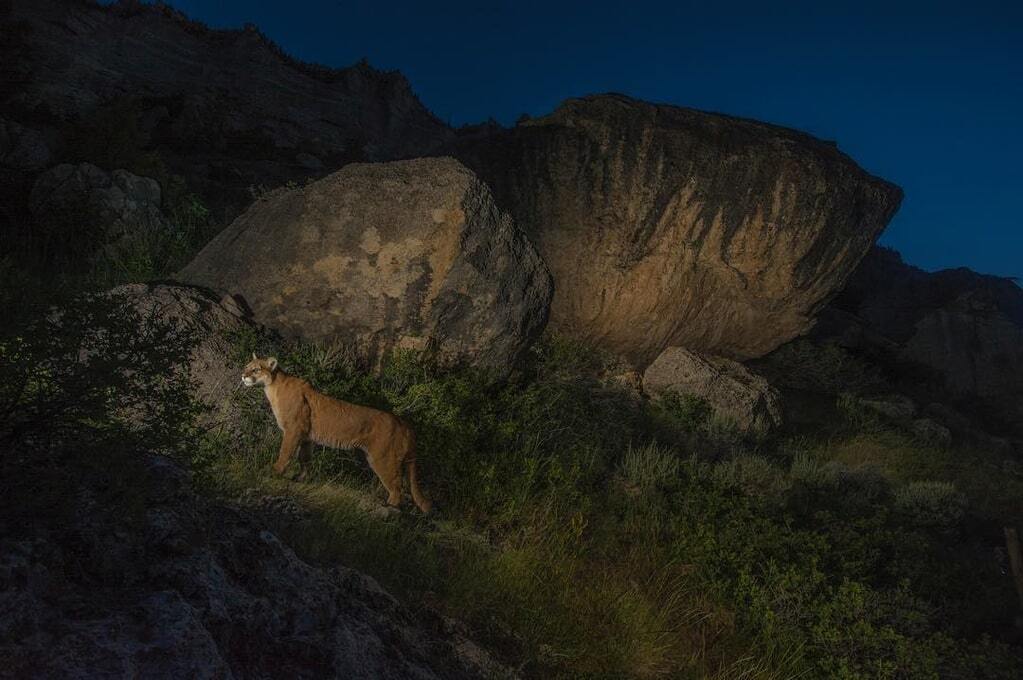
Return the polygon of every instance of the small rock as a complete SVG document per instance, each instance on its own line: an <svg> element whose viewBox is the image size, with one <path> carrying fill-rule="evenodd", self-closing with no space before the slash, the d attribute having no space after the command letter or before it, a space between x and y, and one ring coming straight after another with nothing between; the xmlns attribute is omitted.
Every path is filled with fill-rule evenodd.
<svg viewBox="0 0 1023 680"><path fill-rule="evenodd" d="M722 358L704 355L679 347L669 347L663 351L643 374L643 387L651 396L673 391L703 398L714 410L717 415L732 421L738 428L750 434L763 435L779 426L782 421L780 396L763 377L737 362Z"/></svg>
<svg viewBox="0 0 1023 680"><path fill-rule="evenodd" d="M948 428L928 418L920 418L912 421L911 428L914 434L918 437L926 441L944 446L949 446L952 442L952 433Z"/></svg>
<svg viewBox="0 0 1023 680"><path fill-rule="evenodd" d="M400 509L390 506L381 506L371 511L370 515L376 519L387 521L399 515L400 515Z"/></svg>

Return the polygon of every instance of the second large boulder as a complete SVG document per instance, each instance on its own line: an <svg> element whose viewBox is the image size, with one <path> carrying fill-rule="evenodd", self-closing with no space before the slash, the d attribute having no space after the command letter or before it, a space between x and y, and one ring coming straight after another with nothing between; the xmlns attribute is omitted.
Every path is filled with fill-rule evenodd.
<svg viewBox="0 0 1023 680"><path fill-rule="evenodd" d="M552 290L550 275L539 255L510 217L498 210L486 185L457 161L446 157L375 164L353 164L306 187L279 191L255 203L216 238L178 275L185 281L241 295L254 311L257 320L287 335L318 341L347 343L370 361L378 359L395 347L432 348L447 360L460 360L504 372L545 327Z"/></svg>
<svg viewBox="0 0 1023 680"><path fill-rule="evenodd" d="M492 126L462 132L450 151L492 187L499 202L528 234L551 269L556 287L550 322L554 330L627 357L640 366L648 365L665 347L676 345L741 360L756 357L805 332L822 306L839 289L896 210L902 195L898 188L865 172L832 144L795 131L753 121L608 95L568 100L553 113L506 130Z"/></svg>

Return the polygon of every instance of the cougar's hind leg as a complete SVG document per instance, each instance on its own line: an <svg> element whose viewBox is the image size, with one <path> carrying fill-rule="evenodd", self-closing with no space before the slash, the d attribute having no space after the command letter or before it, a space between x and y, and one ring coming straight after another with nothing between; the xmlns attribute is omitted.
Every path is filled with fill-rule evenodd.
<svg viewBox="0 0 1023 680"><path fill-rule="evenodd" d="M388 455L388 450L386 449L367 451L367 461L385 488L388 494L387 504L393 506L401 505L401 485L402 475L401 462Z"/></svg>
<svg viewBox="0 0 1023 680"><path fill-rule="evenodd" d="M306 482L310 478L311 470L311 462L314 445L312 441L306 440L301 444L298 454L298 460L300 464L300 471L297 477L297 481L302 482Z"/></svg>

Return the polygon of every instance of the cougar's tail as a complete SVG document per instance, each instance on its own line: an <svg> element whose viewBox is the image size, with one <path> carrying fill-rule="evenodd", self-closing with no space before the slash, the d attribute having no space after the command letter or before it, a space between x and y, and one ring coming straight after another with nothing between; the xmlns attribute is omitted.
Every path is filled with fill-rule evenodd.
<svg viewBox="0 0 1023 680"><path fill-rule="evenodd" d="M414 458L407 462L408 475L410 488L412 497L415 503L424 514L428 514L432 506L432 502L423 495L418 485L417 476L416 460Z"/></svg>

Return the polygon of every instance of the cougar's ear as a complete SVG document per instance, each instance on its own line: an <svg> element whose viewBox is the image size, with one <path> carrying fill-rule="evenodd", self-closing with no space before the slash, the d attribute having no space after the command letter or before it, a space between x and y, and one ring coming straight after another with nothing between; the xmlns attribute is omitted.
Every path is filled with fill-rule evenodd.
<svg viewBox="0 0 1023 680"><path fill-rule="evenodd" d="M259 360L258 359L258 358L255 352L254 353L253 351L252 356L253 361Z"/></svg>
<svg viewBox="0 0 1023 680"><path fill-rule="evenodd" d="M268 357L267 362L268 369L272 371L276 370L278 365L278 361L276 357Z"/></svg>

